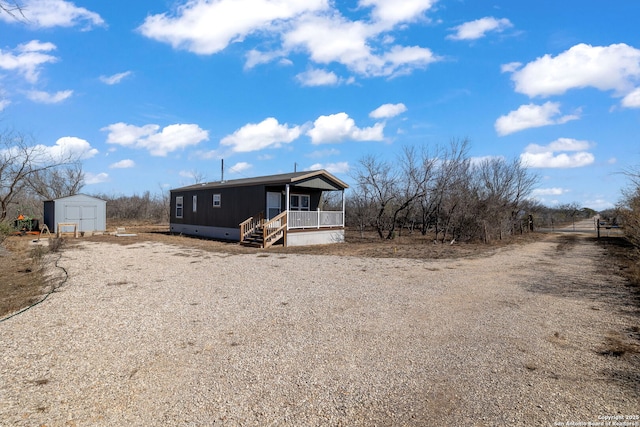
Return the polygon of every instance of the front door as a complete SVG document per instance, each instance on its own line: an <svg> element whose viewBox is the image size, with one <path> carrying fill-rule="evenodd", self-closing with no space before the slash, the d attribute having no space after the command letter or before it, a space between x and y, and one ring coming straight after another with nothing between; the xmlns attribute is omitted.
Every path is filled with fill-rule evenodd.
<svg viewBox="0 0 640 427"><path fill-rule="evenodd" d="M266 210L267 220L269 220L281 213L281 192L267 192L267 203Z"/></svg>

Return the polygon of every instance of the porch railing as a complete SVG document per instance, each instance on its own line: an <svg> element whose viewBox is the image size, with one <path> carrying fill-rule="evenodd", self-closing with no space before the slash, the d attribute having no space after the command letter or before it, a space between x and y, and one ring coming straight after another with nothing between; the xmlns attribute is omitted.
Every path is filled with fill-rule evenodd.
<svg viewBox="0 0 640 427"><path fill-rule="evenodd" d="M344 227L344 216L343 211L319 211L284 211L270 220L265 220L263 212L257 215L249 218L240 224L240 242L253 240L255 242L255 238L249 239L258 233L261 234L262 246L266 248L270 246L284 236L286 246L286 230L291 229L316 229L336 227Z"/></svg>
<svg viewBox="0 0 640 427"><path fill-rule="evenodd" d="M288 229L326 228L333 227L344 227L344 216L342 211L289 211L288 220Z"/></svg>
<svg viewBox="0 0 640 427"><path fill-rule="evenodd" d="M249 218L240 224L240 242L242 242L264 224L264 213L262 212L254 216Z"/></svg>
<svg viewBox="0 0 640 427"><path fill-rule="evenodd" d="M268 221L264 223L263 232L263 247L266 248L272 245L282 237L285 239L284 246L286 246L286 239L287 217L287 211L285 211Z"/></svg>

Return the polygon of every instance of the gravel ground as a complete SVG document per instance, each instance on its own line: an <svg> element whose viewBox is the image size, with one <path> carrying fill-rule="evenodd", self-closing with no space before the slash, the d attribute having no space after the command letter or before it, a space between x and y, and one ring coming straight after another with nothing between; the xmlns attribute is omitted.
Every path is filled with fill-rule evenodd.
<svg viewBox="0 0 640 427"><path fill-rule="evenodd" d="M86 241L64 250L58 263L68 274L68 280L47 301L0 325L0 426L135 426L398 425L436 425L519 426L601 422L607 417L636 416L640 413L639 307L623 281L598 264L601 249L581 236L551 236L543 241L503 248L488 256L467 259L427 260L278 254L267 251L236 255L208 252L155 242L143 242L128 246ZM66 276L60 267L50 270L61 279Z"/></svg>

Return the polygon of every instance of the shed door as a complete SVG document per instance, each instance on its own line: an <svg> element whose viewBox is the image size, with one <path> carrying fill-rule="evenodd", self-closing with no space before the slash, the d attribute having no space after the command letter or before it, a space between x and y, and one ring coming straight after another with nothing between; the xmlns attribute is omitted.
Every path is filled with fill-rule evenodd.
<svg viewBox="0 0 640 427"><path fill-rule="evenodd" d="M94 231L98 229L96 227L97 223L97 206L65 205L65 222L72 222L78 224L78 231Z"/></svg>
<svg viewBox="0 0 640 427"><path fill-rule="evenodd" d="M267 220L269 220L281 213L281 194L278 192L267 192L267 207L266 205Z"/></svg>

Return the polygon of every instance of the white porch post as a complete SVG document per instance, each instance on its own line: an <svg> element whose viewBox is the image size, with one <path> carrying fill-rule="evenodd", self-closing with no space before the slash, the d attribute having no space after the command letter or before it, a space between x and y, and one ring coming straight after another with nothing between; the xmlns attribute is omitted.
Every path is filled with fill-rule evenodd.
<svg viewBox="0 0 640 427"><path fill-rule="evenodd" d="M290 199L290 188L289 184L286 184L286 188L285 195L286 199L285 202L285 206L287 214L286 229L289 230L289 219Z"/></svg>
<svg viewBox="0 0 640 427"><path fill-rule="evenodd" d="M342 227L346 226L345 225L345 193L343 188L342 193Z"/></svg>
<svg viewBox="0 0 640 427"><path fill-rule="evenodd" d="M320 227L320 211L321 213L319 206L317 209L317 229L321 228Z"/></svg>

